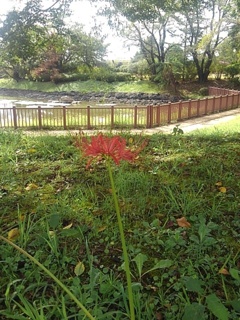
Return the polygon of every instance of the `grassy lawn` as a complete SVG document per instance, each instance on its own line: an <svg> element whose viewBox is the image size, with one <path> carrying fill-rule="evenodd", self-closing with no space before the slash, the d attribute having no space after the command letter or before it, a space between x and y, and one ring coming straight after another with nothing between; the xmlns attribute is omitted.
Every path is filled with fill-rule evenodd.
<svg viewBox="0 0 240 320"><path fill-rule="evenodd" d="M66 92L74 91L86 93L89 92L128 92L132 93L134 92L157 93L163 91L158 84L155 84L149 81L139 81L119 82L109 83L102 81L96 81L92 80L84 81L79 81L60 84L55 84L52 82L37 82L25 81L17 82L13 80L9 79L0 79L0 87L3 88L16 89L33 90L37 90L47 92L57 91Z"/></svg>
<svg viewBox="0 0 240 320"><path fill-rule="evenodd" d="M132 93L136 92L149 93L168 93L171 88L165 89L160 84L152 82L147 80L143 80L123 82L117 82L109 83L102 81L96 81L92 80L84 81L78 81L60 84L55 84L52 82L37 82L25 81L17 82L11 79L0 79L0 88L13 89L36 90L47 92L59 91L62 92L69 92L73 91L85 93L92 92L102 92L106 93L111 92L119 92ZM205 89L209 86L222 87L226 88L231 87L231 83L227 81L223 80L210 80L206 83L201 84L195 81L179 83L177 87L177 92L172 92L173 95L180 95L183 97L191 99L201 98L202 97L199 91L200 89L205 88Z"/></svg>
<svg viewBox="0 0 240 320"><path fill-rule="evenodd" d="M239 133L240 131L240 115L236 115L238 116L234 116L234 118L224 123L218 124L214 126L211 126L207 128L202 128L204 129L194 131L193 134L201 135L202 136L207 135L207 136L211 134L216 135L220 137L220 139L225 136L226 136Z"/></svg>
<svg viewBox="0 0 240 320"><path fill-rule="evenodd" d="M240 135L236 125L228 126L228 130L222 126L216 127L210 131L199 131L186 135L166 135L158 134L150 136L132 135L128 132L121 134L129 148L137 148L147 139L147 144L133 163L121 162L119 166L112 163L112 167L126 239L131 271L136 320L170 319L197 320L210 319L240 319L240 179ZM0 131L0 221L1 235L11 240L36 258L65 284L97 320L129 319L127 292L122 250L108 173L104 161L95 162L86 170L87 159L83 157L81 151L75 147L76 136L26 136L23 132L11 131ZM32 319L73 320L88 319L63 290L38 267L7 243L0 241L0 319Z"/></svg>

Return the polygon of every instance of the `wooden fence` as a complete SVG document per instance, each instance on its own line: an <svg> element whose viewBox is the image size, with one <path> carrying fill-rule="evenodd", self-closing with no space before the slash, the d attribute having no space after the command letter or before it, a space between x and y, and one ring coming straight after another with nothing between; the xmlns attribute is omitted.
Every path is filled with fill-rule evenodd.
<svg viewBox="0 0 240 320"><path fill-rule="evenodd" d="M6 128L47 129L76 129L131 128L150 128L176 122L182 121L191 118L219 112L229 110L240 106L240 91L209 87L209 96L204 99L182 101L160 105L138 106L129 106L121 107L117 106L105 107L76 107L72 106L52 107L22 107L0 108L0 128Z"/></svg>

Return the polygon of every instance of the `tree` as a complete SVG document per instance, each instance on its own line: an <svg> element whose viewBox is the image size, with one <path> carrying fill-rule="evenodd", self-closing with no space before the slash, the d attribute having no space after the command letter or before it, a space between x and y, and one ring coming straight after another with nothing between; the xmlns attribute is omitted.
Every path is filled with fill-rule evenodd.
<svg viewBox="0 0 240 320"><path fill-rule="evenodd" d="M155 1L144 0L142 1L134 1L116 0L114 1L108 1L108 6L102 9L101 14L107 15L110 25L118 30L118 33L127 39L130 45L134 45L139 47L139 52L147 62L151 71L153 79L158 73L159 66L165 62L167 52L172 45L167 42L167 38L172 37L174 32L172 28L172 21L170 12L166 9L164 4L167 1L158 1L156 6Z"/></svg>
<svg viewBox="0 0 240 320"><path fill-rule="evenodd" d="M216 75L214 76L218 79L222 78L221 77L225 72L227 66L238 62L238 57L237 50L236 50L233 45L232 40L229 36L218 46L216 50L215 55L212 66L211 67L211 71Z"/></svg>
<svg viewBox="0 0 240 320"><path fill-rule="evenodd" d="M65 45L64 55L63 57L65 63L68 62L76 66L80 66L82 65L86 66L90 69L101 64L101 63L106 55L107 47L104 43L105 39L104 35L95 34L95 35L91 32L88 33L84 32L81 25L75 24L68 32L67 42Z"/></svg>
<svg viewBox="0 0 240 320"><path fill-rule="evenodd" d="M64 25L63 20L63 11L65 15L70 1L63 1L57 0L49 4L49 7L45 8L41 0L32 0L26 2L25 6L20 10L14 10L8 13L0 28L0 42L1 66L6 73L17 81L24 78L29 75L30 70L36 66L42 53L48 45L49 33L56 29L59 32L63 32Z"/></svg>
<svg viewBox="0 0 240 320"><path fill-rule="evenodd" d="M153 76L157 75L157 69L160 63L164 63L167 49L165 48L166 44L167 22L168 18L159 14L159 18L158 21L152 21L147 22L143 21L133 23L131 30L129 33L128 39L132 39L132 43L135 40L135 45L138 45L141 53L147 62ZM133 37L135 34L135 39Z"/></svg>
<svg viewBox="0 0 240 320"><path fill-rule="evenodd" d="M36 60L38 55L38 49L41 50L41 44L43 40L44 33L44 29L40 26L35 26L30 28L28 24L23 23L23 16L15 11L11 11L8 15L1 28L0 29L0 40L1 66L7 74L14 78L17 81L25 77L29 70L32 66Z"/></svg>
<svg viewBox="0 0 240 320"><path fill-rule="evenodd" d="M63 73L74 72L76 73L80 67L84 66L86 69L91 70L100 64L106 54L107 45L103 43L104 38L98 38L94 37L90 34L85 33L80 25L75 25L75 28L68 29L64 36L53 33L49 39L49 46L43 53L39 64L31 73L33 78L48 81L59 81L61 78Z"/></svg>
<svg viewBox="0 0 240 320"><path fill-rule="evenodd" d="M227 36L227 30L232 23L231 17L231 13L238 0L169 0L165 1L161 0L106 0L107 5L102 12L108 16L111 25L116 25L115 21L120 22L128 28L132 25L136 30L136 35L135 40L138 39L138 45L146 60L153 65L153 74L157 69L154 64L165 61L167 53L171 46L177 44L182 45L185 55L185 60L186 64L191 58L195 65L199 82L206 82L210 72L210 68L214 58L217 47Z"/></svg>
<svg viewBox="0 0 240 320"><path fill-rule="evenodd" d="M231 46L238 54L238 58L240 61L240 21L239 17L240 11L240 0L235 0L235 6L231 7L232 26L231 27L229 32L229 36L231 40Z"/></svg>
<svg viewBox="0 0 240 320"><path fill-rule="evenodd" d="M49 80L59 77L61 73L71 70L76 70L80 65L85 65L89 68L93 68L102 60L106 53L106 45L102 42L106 39L102 36L94 36L91 32L87 34L83 30L81 25L77 25L73 27L67 26L64 21L64 18L70 15L69 6L72 0L59 0L48 2L48 7L44 8L42 0L28 0L21 10L14 10L8 13L0 29L0 40L1 66L7 74L18 81L25 78L31 78Z"/></svg>
<svg viewBox="0 0 240 320"><path fill-rule="evenodd" d="M227 36L226 31L229 24L229 7L232 1L226 0L210 0L206 1L192 0L182 0L179 11L175 14L175 18L179 25L184 25L185 29L180 30L186 34L186 44L188 49L196 66L199 82L203 82L207 81L210 72L210 68L214 58L216 50L219 45Z"/></svg>

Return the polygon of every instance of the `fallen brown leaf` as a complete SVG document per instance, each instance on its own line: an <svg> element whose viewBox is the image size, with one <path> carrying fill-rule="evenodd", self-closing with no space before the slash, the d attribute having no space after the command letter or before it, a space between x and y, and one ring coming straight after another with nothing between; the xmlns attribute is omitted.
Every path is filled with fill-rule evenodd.
<svg viewBox="0 0 240 320"><path fill-rule="evenodd" d="M183 218L176 219L177 221L178 226L181 227L190 228L191 226L191 224L187 221L185 217L181 217Z"/></svg>
<svg viewBox="0 0 240 320"><path fill-rule="evenodd" d="M228 275L230 274L227 269L223 268L222 267L219 271L219 274Z"/></svg>

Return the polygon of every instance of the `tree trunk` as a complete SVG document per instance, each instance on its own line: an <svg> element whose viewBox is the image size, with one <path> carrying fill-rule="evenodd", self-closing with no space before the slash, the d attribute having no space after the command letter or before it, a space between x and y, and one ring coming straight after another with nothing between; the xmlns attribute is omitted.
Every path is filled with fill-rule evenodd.
<svg viewBox="0 0 240 320"><path fill-rule="evenodd" d="M23 79L21 78L18 70L14 69L13 72L12 78L16 81L18 82Z"/></svg>
<svg viewBox="0 0 240 320"><path fill-rule="evenodd" d="M193 52L192 54L195 65L197 70L198 80L199 83L204 83L208 81L208 77L210 73L210 67L212 63L213 58L213 54L210 52L206 52L203 57L201 61L201 64L200 62L197 55L197 52Z"/></svg>

